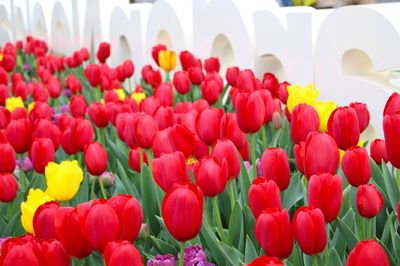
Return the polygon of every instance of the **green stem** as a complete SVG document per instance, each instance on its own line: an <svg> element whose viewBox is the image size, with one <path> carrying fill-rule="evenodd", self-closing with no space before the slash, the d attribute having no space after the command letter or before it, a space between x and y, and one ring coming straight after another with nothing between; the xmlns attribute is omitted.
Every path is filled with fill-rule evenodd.
<svg viewBox="0 0 400 266"><path fill-rule="evenodd" d="M185 242L181 242L180 253L180 255L179 266L183 266L184 264L184 260L185 246Z"/></svg>
<svg viewBox="0 0 400 266"><path fill-rule="evenodd" d="M396 169L396 182L398 189L399 191L400 189L400 169Z"/></svg>
<svg viewBox="0 0 400 266"><path fill-rule="evenodd" d="M20 154L19 157L19 179L21 188L24 190L27 188L26 181L23 173L24 169L23 167L24 165L23 154Z"/></svg>
<svg viewBox="0 0 400 266"><path fill-rule="evenodd" d="M261 130L262 138L263 147L261 148L265 149L267 147L267 143L266 130L266 126L263 126Z"/></svg>
<svg viewBox="0 0 400 266"><path fill-rule="evenodd" d="M98 179L99 182L102 195L103 198L106 199L107 199L107 198L106 192L102 181L99 176Z"/></svg>
<svg viewBox="0 0 400 266"><path fill-rule="evenodd" d="M165 80L166 82L170 82L171 81L170 76L170 72L166 72L166 76Z"/></svg>
<svg viewBox="0 0 400 266"><path fill-rule="evenodd" d="M257 172L256 157L255 137L255 134L250 134L250 138L251 152L251 157L253 169L253 179L257 176Z"/></svg>
<svg viewBox="0 0 400 266"><path fill-rule="evenodd" d="M223 242L225 242L225 237L223 231L222 223L220 215L219 207L218 206L217 198L216 196L212 198L213 209L215 220L216 218L217 227L220 237Z"/></svg>
<svg viewBox="0 0 400 266"><path fill-rule="evenodd" d="M95 198L94 188L95 186L95 181L96 181L94 177L92 180L91 189L90 198ZM90 181L90 178L88 175L89 179Z"/></svg>
<svg viewBox="0 0 400 266"><path fill-rule="evenodd" d="M318 260L318 254L314 255L312 257L312 266L318 266L319 265Z"/></svg>
<svg viewBox="0 0 400 266"><path fill-rule="evenodd" d="M233 210L235 203L234 187L234 185L235 179L232 179L229 183L229 192L230 196L231 210Z"/></svg>
<svg viewBox="0 0 400 266"><path fill-rule="evenodd" d="M366 238L365 234L366 232L365 224L365 220L364 218L360 216L361 218L361 240L365 240Z"/></svg>

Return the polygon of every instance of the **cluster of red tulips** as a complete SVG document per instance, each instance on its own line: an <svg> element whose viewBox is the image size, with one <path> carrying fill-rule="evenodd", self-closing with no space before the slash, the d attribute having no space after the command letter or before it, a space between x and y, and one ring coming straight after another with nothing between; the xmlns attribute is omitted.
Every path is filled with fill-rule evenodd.
<svg viewBox="0 0 400 266"><path fill-rule="evenodd" d="M0 50L0 170L0 265L166 265L331 265L398 265L400 261L400 238L397 217L400 188L400 129L400 94L394 93L388 100L384 111L383 126L385 139L363 139L368 131L370 116L366 104L355 102L343 107L318 100L318 90L311 85L304 87L280 81L271 72L258 79L251 70L231 66L222 77L218 58L212 57L203 61L188 51L179 52L180 70L176 70L177 54L161 44L152 48L153 65L144 65L140 75L134 76L136 66L128 59L116 67L106 64L112 50L108 43L101 43L95 55L84 47L69 56L51 54L45 42L29 36L23 41L5 44Z"/></svg>

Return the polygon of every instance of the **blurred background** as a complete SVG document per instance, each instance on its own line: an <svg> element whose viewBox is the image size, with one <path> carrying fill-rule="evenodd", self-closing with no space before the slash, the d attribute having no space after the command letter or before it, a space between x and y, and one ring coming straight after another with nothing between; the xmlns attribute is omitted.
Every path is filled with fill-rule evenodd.
<svg viewBox="0 0 400 266"><path fill-rule="evenodd" d="M275 0L282 6L299 6L303 5L308 6L312 6L316 8L331 8L344 6L349 5L369 4L378 3L399 2L399 0ZM131 4L132 3L144 3L148 2L152 3L158 0L129 0ZM274 0L265 0L268 1L276 1Z"/></svg>

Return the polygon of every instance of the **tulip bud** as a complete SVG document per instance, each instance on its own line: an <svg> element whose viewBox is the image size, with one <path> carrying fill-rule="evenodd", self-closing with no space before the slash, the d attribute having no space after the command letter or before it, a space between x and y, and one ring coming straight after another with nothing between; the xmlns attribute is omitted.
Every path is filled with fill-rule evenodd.
<svg viewBox="0 0 400 266"><path fill-rule="evenodd" d="M62 89L62 87L61 82L59 78L55 76L52 76L46 83L49 94L50 97L54 99L58 98L60 96Z"/></svg>
<svg viewBox="0 0 400 266"><path fill-rule="evenodd" d="M107 266L129 265L142 266L144 265L141 256L139 252L135 247L130 241L112 241L107 244L104 251L104 260Z"/></svg>
<svg viewBox="0 0 400 266"><path fill-rule="evenodd" d="M370 119L370 114L365 103L354 102L350 104L350 107L354 108L354 109L356 112L358 120L359 125L359 129L360 133L362 132L368 127Z"/></svg>
<svg viewBox="0 0 400 266"><path fill-rule="evenodd" d="M368 183L370 179L371 175L371 170L369 158L366 148L362 148L355 146L348 149L345 153L342 160L342 169L349 183L353 186L357 187Z"/></svg>
<svg viewBox="0 0 400 266"><path fill-rule="evenodd" d="M275 181L281 191L285 190L289 186L290 178L290 174L289 161L285 151L280 148L267 148L264 152L261 158L260 164L262 175L268 179L271 179Z"/></svg>
<svg viewBox="0 0 400 266"><path fill-rule="evenodd" d="M220 63L218 58L214 57L209 57L211 58L206 59L204 63L204 68L208 74L214 72L218 73L220 69Z"/></svg>
<svg viewBox="0 0 400 266"><path fill-rule="evenodd" d="M200 188L193 184L189 183L180 183L175 185L169 189L162 202L162 214L166 227L171 235L178 241L184 242L194 238L200 231L202 225L203 211L203 200L204 202L203 194ZM178 208L175 206L181 206Z"/></svg>
<svg viewBox="0 0 400 266"><path fill-rule="evenodd" d="M108 157L107 153L101 144L101 143L97 142L93 142L86 146L85 145L84 158L85 164L90 174L95 176L99 176L106 170Z"/></svg>
<svg viewBox="0 0 400 266"><path fill-rule="evenodd" d="M282 117L280 113L278 112L274 112L272 116L272 124L274 129L277 130L281 128L282 128Z"/></svg>
<svg viewBox="0 0 400 266"><path fill-rule="evenodd" d="M17 153L21 154L26 152L27 151L28 151L31 144L32 130L30 121L26 118L22 118L15 120L11 120L6 129L6 130L5 134L8 141Z"/></svg>
<svg viewBox="0 0 400 266"><path fill-rule="evenodd" d="M337 143L338 147L343 150L346 150L348 147L357 145L359 140L360 134L359 124L356 111L350 107L340 107L333 111L328 121L328 133L334 138Z"/></svg>
<svg viewBox="0 0 400 266"><path fill-rule="evenodd" d="M227 68L225 77L227 81L227 82L230 86L235 87L236 85L237 78L240 71L238 67L230 67L228 68Z"/></svg>
<svg viewBox="0 0 400 266"><path fill-rule="evenodd" d="M173 153L168 154L164 154L157 158L152 161L151 166L153 177L156 183L166 192L172 187L174 183L186 182L189 181L189 176L187 167L185 159L183 153L178 151Z"/></svg>
<svg viewBox="0 0 400 266"><path fill-rule="evenodd" d="M124 61L122 65L124 73L125 78L131 78L129 77L133 76L135 68L132 60L128 59Z"/></svg>
<svg viewBox="0 0 400 266"><path fill-rule="evenodd" d="M42 174L44 173L46 167L49 162L54 161L55 153L55 151L53 143L50 138L39 138L34 141L30 149L29 155L31 159L33 168L37 173Z"/></svg>
<svg viewBox="0 0 400 266"><path fill-rule="evenodd" d="M291 231L289 230L290 226L290 221L288 212L285 209L281 211L275 208L268 208L261 213L257 218L254 231L257 241L262 247L266 255L276 257L283 259L289 257L292 251L293 245L293 239Z"/></svg>
<svg viewBox="0 0 400 266"><path fill-rule="evenodd" d="M387 157L391 164L396 168L400 168L400 138L398 137L400 133L400 113L396 113L392 115L388 114L384 116L383 125L384 134L385 138L385 142Z"/></svg>
<svg viewBox="0 0 400 266"><path fill-rule="evenodd" d="M272 96L275 98L279 97L278 96L279 83L277 79L274 74L268 72L264 74L262 84L263 89L266 89L270 91Z"/></svg>
<svg viewBox="0 0 400 266"><path fill-rule="evenodd" d="M14 200L17 194L18 188L18 184L15 178L12 174L8 173L1 173L0 176L0 202L10 202Z"/></svg>
<svg viewBox="0 0 400 266"><path fill-rule="evenodd" d="M192 84L193 83L195 85L200 85L202 82L204 78L204 75L202 69L199 67L192 67L188 69L189 78Z"/></svg>
<svg viewBox="0 0 400 266"><path fill-rule="evenodd" d="M347 258L346 266L373 266L377 265L384 266L390 266L389 261L384 249L374 240L369 240L365 241L359 241L349 254Z"/></svg>
<svg viewBox="0 0 400 266"><path fill-rule="evenodd" d="M73 97L72 95L70 102L69 107L71 114L75 117L84 117L86 112L86 107L87 109L85 98L81 95L74 95Z"/></svg>
<svg viewBox="0 0 400 266"><path fill-rule="evenodd" d="M317 112L312 106L305 104L302 104L295 106L291 113L290 132L291 137L295 144L306 140L308 133L316 131L319 131L320 125L319 117Z"/></svg>
<svg viewBox="0 0 400 266"><path fill-rule="evenodd" d="M381 139L376 139L372 141L370 147L370 153L371 157L375 162L376 164L380 165L382 162L383 159L385 162L389 162L388 161L386 150L385 141Z"/></svg>
<svg viewBox="0 0 400 266"><path fill-rule="evenodd" d="M92 102L89 107L87 111L88 115L91 120L97 127L102 128L107 127L109 120L109 111L106 105L103 104L99 102Z"/></svg>
<svg viewBox="0 0 400 266"><path fill-rule="evenodd" d="M219 138L213 147L211 155L218 164L223 165L223 162L225 159L228 167L227 177L230 179L236 179L239 174L240 170L240 166L238 152L236 148L233 143L229 140L225 139L220 139Z"/></svg>
<svg viewBox="0 0 400 266"><path fill-rule="evenodd" d="M184 71L176 71L173 78L173 84L175 88L179 93L184 95L190 91L190 82L188 73Z"/></svg>
<svg viewBox="0 0 400 266"><path fill-rule="evenodd" d="M197 133L201 140L208 145L212 145L216 142L219 137L219 133L223 111L222 109L212 108L207 108L202 111L197 115L196 122L196 127Z"/></svg>
<svg viewBox="0 0 400 266"><path fill-rule="evenodd" d="M103 42L99 44L98 50L96 55L99 62L103 64L105 63L107 59L110 55L110 44L105 42Z"/></svg>
<svg viewBox="0 0 400 266"><path fill-rule="evenodd" d="M286 104L287 103L288 93L287 87L291 85L289 82L285 81L278 85L278 97L280 101L284 104Z"/></svg>
<svg viewBox="0 0 400 266"><path fill-rule="evenodd" d="M196 183L201 189L204 195L210 197L214 197L224 191L227 183L228 178L228 167L227 162L225 159L220 166L212 157L204 157L199 161L198 161L194 167L194 174Z"/></svg>
<svg viewBox="0 0 400 266"><path fill-rule="evenodd" d="M13 148L7 141L5 135L5 130L0 130L0 173L11 173L14 171L15 167L15 163L16 157L15 152Z"/></svg>
<svg viewBox="0 0 400 266"><path fill-rule="evenodd" d="M217 102L220 95L223 90L223 81L220 75L216 72L209 72L211 73L207 73L203 81L202 80L201 87L202 97L211 105Z"/></svg>
<svg viewBox="0 0 400 266"><path fill-rule="evenodd" d="M76 146L79 151L84 151L85 146L93 141L94 137L94 130L91 124L88 120L82 118L78 118L74 121L76 121L75 125L74 135Z"/></svg>
<svg viewBox="0 0 400 266"><path fill-rule="evenodd" d="M252 212L256 219L262 212L264 210L268 208L276 208L280 210L282 207L280 193L279 189L274 180L268 180L263 177L258 177L253 180L252 184L249 189L248 196L249 205Z"/></svg>
<svg viewBox="0 0 400 266"><path fill-rule="evenodd" d="M240 128L243 132L248 133L254 133L258 131L264 123L265 115L265 107L263 99L259 91L254 91L250 93L244 92L246 93L238 93L235 98L234 106L236 111L237 121Z"/></svg>
<svg viewBox="0 0 400 266"><path fill-rule="evenodd" d="M366 185L360 185L357 189L356 199L357 205L357 209L359 213L362 217L368 218L372 218L378 215L382 208L384 203L383 198L381 194L373 184L370 184Z"/></svg>
<svg viewBox="0 0 400 266"><path fill-rule="evenodd" d="M311 255L317 254L323 251L327 243L327 235L323 213L320 209L309 206L310 207L300 207L295 213L292 222L292 228L295 238L304 254Z"/></svg>
<svg viewBox="0 0 400 266"><path fill-rule="evenodd" d="M329 223L335 220L339 213L341 205L342 199L342 182L341 177L337 175L333 175L329 173L323 173L325 174L314 175L309 179L308 192L308 204L313 207L321 209L324 216L325 221Z"/></svg>
<svg viewBox="0 0 400 266"><path fill-rule="evenodd" d="M182 51L181 53L180 51L179 57L182 67L185 70L187 70L192 67L197 67L197 64L196 59L192 53L188 51Z"/></svg>

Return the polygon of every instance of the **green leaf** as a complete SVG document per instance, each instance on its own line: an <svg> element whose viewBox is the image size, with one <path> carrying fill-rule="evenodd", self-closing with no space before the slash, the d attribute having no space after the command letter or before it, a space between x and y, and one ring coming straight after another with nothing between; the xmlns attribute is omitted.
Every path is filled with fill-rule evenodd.
<svg viewBox="0 0 400 266"><path fill-rule="evenodd" d="M382 169L385 186L388 196L390 202L392 207L392 210L397 210L397 204L399 200L399 193L398 188L396 182L394 178L390 173L388 169L386 164L382 164Z"/></svg>
<svg viewBox="0 0 400 266"><path fill-rule="evenodd" d="M226 265L226 261L225 256L221 248L215 235L211 229L210 226L204 216L203 218L203 223L201 231L200 230L200 235L203 240L202 243L204 243L211 252L212 256L212 258L216 261L217 265Z"/></svg>
<svg viewBox="0 0 400 266"><path fill-rule="evenodd" d="M15 235L13 233L18 223L20 223L21 211L19 211L15 213L8 223L4 230L4 231L3 235L7 236L11 236Z"/></svg>
<svg viewBox="0 0 400 266"><path fill-rule="evenodd" d="M258 256L257 253L257 252L253 244L248 235L246 235L245 255L245 262L248 263L249 263Z"/></svg>
<svg viewBox="0 0 400 266"><path fill-rule="evenodd" d="M79 204L80 203L85 202L89 200L89 176L90 175L86 174L79 188L79 190L75 197L74 196L75 205ZM94 180L93 181L94 183Z"/></svg>
<svg viewBox="0 0 400 266"><path fill-rule="evenodd" d="M248 191L252 181L251 180L249 176L246 168L243 161L241 156L239 154L240 164L240 174L238 178L239 180L239 184L241 193L242 203L244 204L248 204Z"/></svg>
<svg viewBox="0 0 400 266"><path fill-rule="evenodd" d="M338 254L335 248L331 248L328 258L326 266L333 266L342 265L342 263Z"/></svg>
<svg viewBox="0 0 400 266"><path fill-rule="evenodd" d="M227 261L228 261L234 266L243 264L243 258L244 260L243 254L242 254L237 250L221 241L219 241L219 245L221 246L222 250L223 253Z"/></svg>
<svg viewBox="0 0 400 266"><path fill-rule="evenodd" d="M129 183L129 180L121 162L117 159L117 167L118 173L117 177L119 178L123 185L125 189L126 193L133 195L136 198L140 198L139 195L139 194L135 186L134 187L130 181Z"/></svg>
<svg viewBox="0 0 400 266"><path fill-rule="evenodd" d="M353 249L353 248L357 243L359 240L349 227L339 218L337 218L337 224L342 236L346 241L349 248L349 249Z"/></svg>
<svg viewBox="0 0 400 266"><path fill-rule="evenodd" d="M147 165L143 164L141 170L141 186L142 204L143 208L144 216L152 231L155 236L160 232L160 227L155 217L157 215L159 215L159 207L155 196L156 194L156 188L151 174L149 169Z"/></svg>
<svg viewBox="0 0 400 266"><path fill-rule="evenodd" d="M301 173L300 172L296 172L296 173L292 175L290 183L288 188L283 192L282 199L283 206L281 206L289 211L297 202L303 198L303 190L300 178L301 177Z"/></svg>
<svg viewBox="0 0 400 266"><path fill-rule="evenodd" d="M153 236L149 236L150 241L154 244L155 248L159 251L160 254L168 254L166 253L172 254L176 254L178 253L178 249L175 248L175 247L161 239L157 238Z"/></svg>
<svg viewBox="0 0 400 266"><path fill-rule="evenodd" d="M244 234L242 210L238 201L236 201L236 203L233 209L229 222L228 240L228 244L232 245L238 248L239 246L240 237Z"/></svg>

